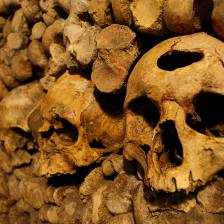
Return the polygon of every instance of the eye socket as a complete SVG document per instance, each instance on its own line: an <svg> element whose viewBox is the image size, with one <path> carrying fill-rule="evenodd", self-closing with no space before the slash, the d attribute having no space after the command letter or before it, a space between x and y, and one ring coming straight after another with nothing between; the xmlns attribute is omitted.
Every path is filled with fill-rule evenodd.
<svg viewBox="0 0 224 224"><path fill-rule="evenodd" d="M187 124L193 129L199 132L210 136L219 137L224 137L224 95L222 95L214 93L206 92L202 92L195 97L193 101L194 106L195 110L195 114L194 115L190 114L187 115L186 120Z"/></svg>
<svg viewBox="0 0 224 224"><path fill-rule="evenodd" d="M131 101L128 107L131 111L138 115L142 116L147 123L153 128L155 128L158 123L160 119L160 112L158 108L154 102L150 99L145 96L142 96Z"/></svg>
<svg viewBox="0 0 224 224"><path fill-rule="evenodd" d="M66 143L75 143L78 139L78 135L79 135L77 127L76 127L72 124L66 120L61 118L57 118L57 121L61 122L62 126L62 128L56 129L52 126L51 127L47 132L43 132L41 133L43 138L49 138L55 133L60 138L61 142Z"/></svg>
<svg viewBox="0 0 224 224"><path fill-rule="evenodd" d="M79 135L78 131L77 127L76 127L72 124L66 120L59 118L61 119L57 119L62 123L63 127L64 128L62 128L55 130L58 135L59 135L62 140L66 141L70 141L74 143L75 142L78 140L78 133Z"/></svg>
<svg viewBox="0 0 224 224"><path fill-rule="evenodd" d="M157 64L157 65L160 69L168 71L172 71L178 68L184 67L192 64L199 61L204 57L203 53L199 52L192 52L182 51L172 50L174 51L169 51L164 54L158 59Z"/></svg>

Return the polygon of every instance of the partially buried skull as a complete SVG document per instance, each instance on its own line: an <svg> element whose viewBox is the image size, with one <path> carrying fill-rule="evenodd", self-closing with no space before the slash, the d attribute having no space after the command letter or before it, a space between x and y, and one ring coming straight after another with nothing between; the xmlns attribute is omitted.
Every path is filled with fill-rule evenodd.
<svg viewBox="0 0 224 224"><path fill-rule="evenodd" d="M40 174L50 176L60 174L71 174L76 172L78 168L90 165L106 153L117 152L122 146L124 136L125 122L123 114L114 114L113 111L105 111L98 99L97 94L94 89L94 84L90 81L77 74L73 75L66 73L59 78L51 89L47 93L40 106L30 117L29 123L34 134L37 140L40 152L40 158L39 162L40 168ZM105 102L110 104L111 102Z"/></svg>
<svg viewBox="0 0 224 224"><path fill-rule="evenodd" d="M198 33L196 34L172 38L165 41L154 47L140 59L133 71L129 79L127 87L127 95L125 100L126 118L126 131L124 155L128 160L137 160L141 165L144 171L144 182L156 190L162 190L168 192L173 192L183 190L187 192L193 191L198 186L204 185L208 181L212 179L217 172L224 168L224 44L220 41L204 33Z"/></svg>

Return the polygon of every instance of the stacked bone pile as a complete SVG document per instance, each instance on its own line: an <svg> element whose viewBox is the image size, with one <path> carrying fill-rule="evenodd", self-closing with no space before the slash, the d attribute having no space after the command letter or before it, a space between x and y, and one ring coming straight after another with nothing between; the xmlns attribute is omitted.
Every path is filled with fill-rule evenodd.
<svg viewBox="0 0 224 224"><path fill-rule="evenodd" d="M220 223L224 223L224 55L224 0L47 0L0 0L0 196L0 224L107 224Z"/></svg>

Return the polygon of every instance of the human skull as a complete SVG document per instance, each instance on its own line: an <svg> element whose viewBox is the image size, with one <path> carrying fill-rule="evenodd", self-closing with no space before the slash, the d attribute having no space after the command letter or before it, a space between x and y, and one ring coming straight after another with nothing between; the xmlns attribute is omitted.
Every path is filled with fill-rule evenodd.
<svg viewBox="0 0 224 224"><path fill-rule="evenodd" d="M59 78L51 89L47 93L40 106L30 117L29 123L39 146L40 154L39 166L41 175L51 176L57 174L71 174L76 172L79 167L87 166L99 159L104 153L117 152L122 146L124 136L125 122L123 114L111 114L104 111L97 99L97 95L94 90L94 84L90 81L78 75L72 75L65 73Z"/></svg>
<svg viewBox="0 0 224 224"><path fill-rule="evenodd" d="M224 44L220 41L204 33L195 34L171 38L159 44L153 48L140 59L130 76L127 87L127 93L125 101L126 119L126 132L124 152L125 157L130 160L137 160L141 165L144 171L145 183L157 190L162 190L168 192L173 192L183 190L187 192L193 191L198 186L204 185L208 181L213 178L216 173L224 168L224 111L223 107L224 103Z"/></svg>

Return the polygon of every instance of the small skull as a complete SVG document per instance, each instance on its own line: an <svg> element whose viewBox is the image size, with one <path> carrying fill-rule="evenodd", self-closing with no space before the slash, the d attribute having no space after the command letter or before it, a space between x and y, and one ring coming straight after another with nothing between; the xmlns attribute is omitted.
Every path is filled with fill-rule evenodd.
<svg viewBox="0 0 224 224"><path fill-rule="evenodd" d="M125 122L123 114L116 115L112 115L104 111L97 99L94 89L94 84L90 81L78 75L72 75L65 73L60 77L50 89L43 100L40 106L30 117L29 124L39 146L40 154L39 166L41 175L51 176L57 174L71 174L76 172L79 167L87 166L99 159L104 153L117 152L122 146L124 136Z"/></svg>
<svg viewBox="0 0 224 224"><path fill-rule="evenodd" d="M127 159L132 160L137 160L142 166L144 173L145 183L149 185L156 190L162 190L168 192L173 192L183 190L187 192L193 191L198 186L204 185L208 181L212 179L217 172L224 168L224 111L223 107L224 103L224 44L220 41L204 33L197 33L197 34L182 36L166 40L153 48L143 56L134 69L129 79L127 87L127 95L125 100L126 120L126 133L124 154Z"/></svg>

